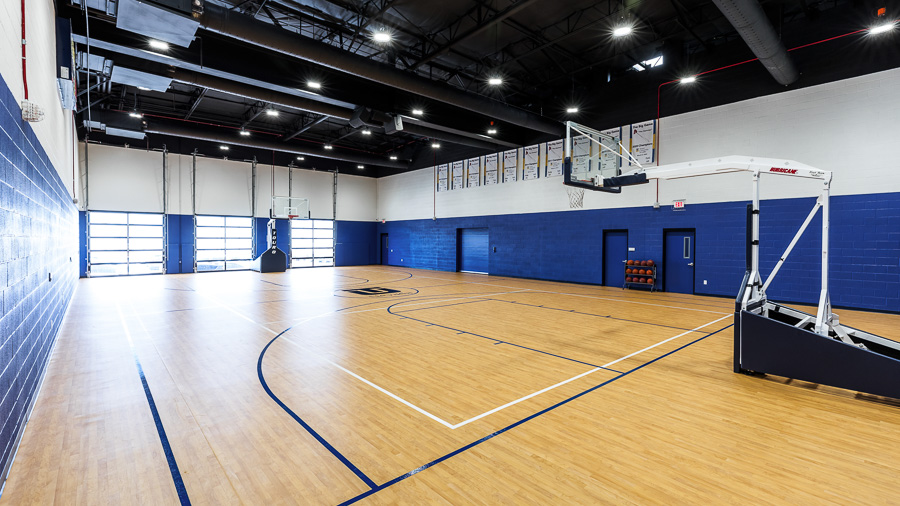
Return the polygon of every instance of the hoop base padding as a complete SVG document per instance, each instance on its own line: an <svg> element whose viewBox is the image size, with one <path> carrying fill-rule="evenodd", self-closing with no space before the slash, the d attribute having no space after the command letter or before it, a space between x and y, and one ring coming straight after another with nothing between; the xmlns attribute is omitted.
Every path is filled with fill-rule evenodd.
<svg viewBox="0 0 900 506"><path fill-rule="evenodd" d="M285 272L287 268L287 255L282 251L276 247L265 251L253 261L251 269L257 272L263 273L276 272Z"/></svg>

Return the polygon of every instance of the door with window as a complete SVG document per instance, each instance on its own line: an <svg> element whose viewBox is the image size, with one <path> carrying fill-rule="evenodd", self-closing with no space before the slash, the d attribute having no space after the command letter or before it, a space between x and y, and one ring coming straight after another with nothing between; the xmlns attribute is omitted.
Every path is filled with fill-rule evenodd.
<svg viewBox="0 0 900 506"><path fill-rule="evenodd" d="M664 263L663 267L664 283L664 290L670 292L694 294L695 230L691 230L669 230L664 232Z"/></svg>
<svg viewBox="0 0 900 506"><path fill-rule="evenodd" d="M197 215L195 219L196 257L196 272L228 271L233 270L246 270L251 267L252 259L252 231L253 220L249 217L217 216L203 216Z"/></svg>
<svg viewBox="0 0 900 506"><path fill-rule="evenodd" d="M308 220L298 219L291 221L291 268L329 266L334 266L334 220Z"/></svg>
<svg viewBox="0 0 900 506"><path fill-rule="evenodd" d="M163 260L164 240L163 214L146 213L104 212L92 211L88 213L88 235L89 263L88 272L91 277L150 274L164 274Z"/></svg>

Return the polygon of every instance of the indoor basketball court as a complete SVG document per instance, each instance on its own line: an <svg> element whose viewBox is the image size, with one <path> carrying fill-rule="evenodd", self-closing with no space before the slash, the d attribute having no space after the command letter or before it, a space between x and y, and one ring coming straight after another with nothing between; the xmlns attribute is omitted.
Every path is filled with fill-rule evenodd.
<svg viewBox="0 0 900 506"><path fill-rule="evenodd" d="M894 147L900 103L891 92L900 82L895 10L863 2L816 2L773 9L754 0L702 2L468 2L161 0L43 0L9 3L0 16L3 44L0 126L0 343L3 483L0 504L315 504L894 503L900 492L900 335L900 184Z"/></svg>

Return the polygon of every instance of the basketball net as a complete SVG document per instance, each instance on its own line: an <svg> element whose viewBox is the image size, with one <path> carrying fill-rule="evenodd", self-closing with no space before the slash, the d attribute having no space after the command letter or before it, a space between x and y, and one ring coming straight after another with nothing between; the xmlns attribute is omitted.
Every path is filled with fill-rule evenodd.
<svg viewBox="0 0 900 506"><path fill-rule="evenodd" d="M569 204L570 208L574 209L579 208L583 208L583 202L585 189L581 188L569 186L566 186L566 190L569 198Z"/></svg>

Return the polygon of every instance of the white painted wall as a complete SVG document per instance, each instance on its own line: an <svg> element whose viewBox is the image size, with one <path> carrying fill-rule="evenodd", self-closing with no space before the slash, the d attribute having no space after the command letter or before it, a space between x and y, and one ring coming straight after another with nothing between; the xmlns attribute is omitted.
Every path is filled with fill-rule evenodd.
<svg viewBox="0 0 900 506"><path fill-rule="evenodd" d="M80 147L82 165L87 160L89 194L90 210L150 212L162 212L163 152L90 144L85 159L83 142ZM251 209L251 192L252 162L197 156L197 170L196 213L202 214L248 216ZM259 163L257 167L257 217L268 217L272 195L301 197L310 199L310 214L312 218L330 219L334 217L333 197L334 173L299 168L275 167ZM376 203L375 179L339 173L337 187L338 198L337 215L338 220L370 221L375 219ZM170 214L192 214L191 185L193 156L168 153L167 157L169 170L168 189ZM273 189L273 170L275 184Z"/></svg>
<svg viewBox="0 0 900 506"><path fill-rule="evenodd" d="M900 68L882 72L661 119L659 128L661 163L673 163L733 154L790 159L834 172L833 195L893 192L900 191L900 160L896 152L896 142L900 135L900 96L894 91L900 88ZM431 218L434 207L437 217L510 214L568 210L569 200L561 177L524 181L516 182L436 193L432 168L377 179L377 219L393 220ZM659 203L666 205L677 199L686 199L688 203L741 201L750 199L750 175L722 175L709 177L660 182ZM619 195L585 191L584 208L591 209L652 205L656 198L656 183L626 188ZM818 185L815 181L764 175L760 195L766 199L816 195Z"/></svg>
<svg viewBox="0 0 900 506"><path fill-rule="evenodd" d="M29 99L43 107L45 114L44 120L31 125L54 167L57 171L71 194L72 190L76 152L75 130L71 112L62 109L58 92L56 62L55 8L53 0L26 0L27 67L29 92ZM24 99L21 52L21 5L19 1L1 0L0 5L0 74L19 103Z"/></svg>

